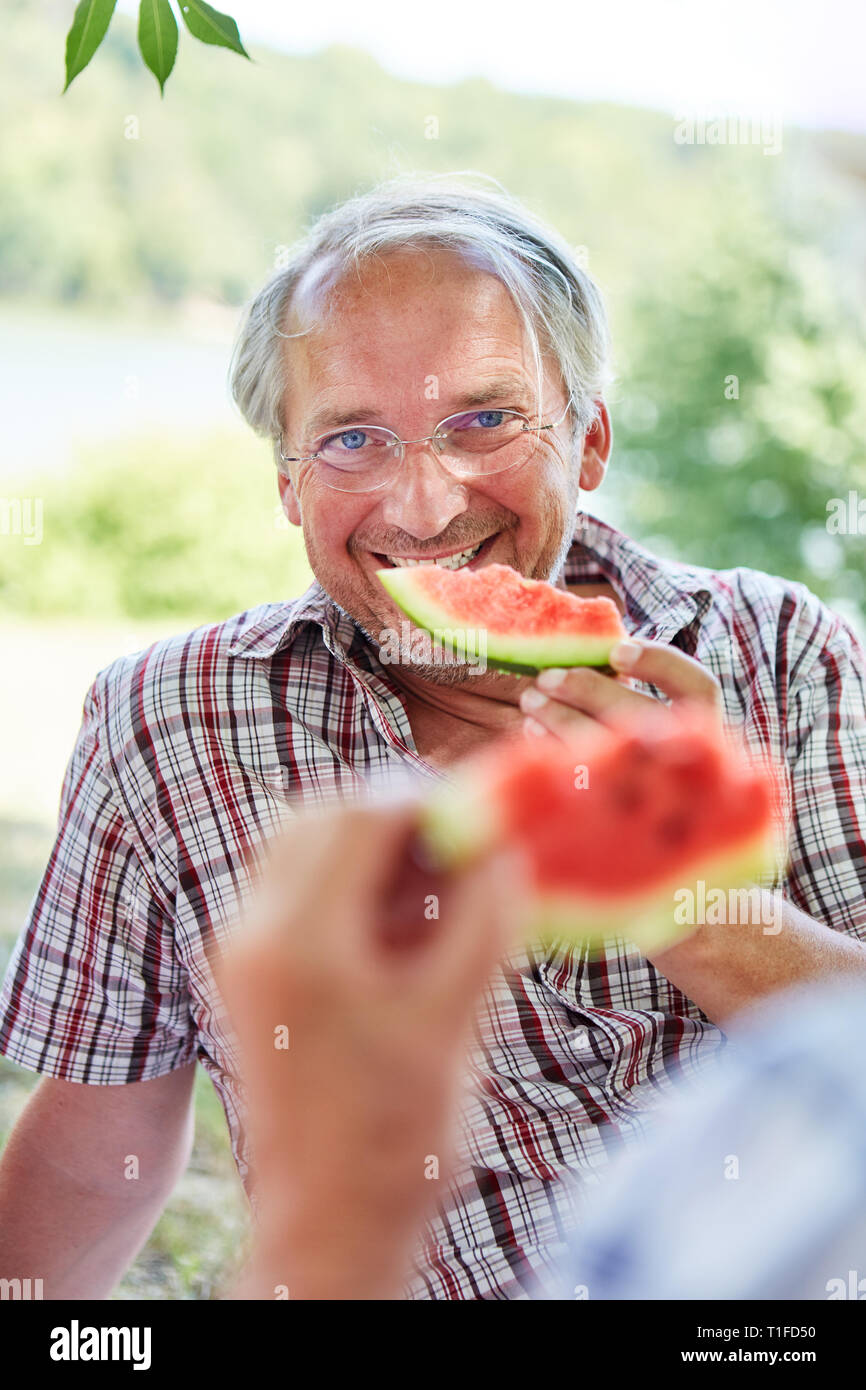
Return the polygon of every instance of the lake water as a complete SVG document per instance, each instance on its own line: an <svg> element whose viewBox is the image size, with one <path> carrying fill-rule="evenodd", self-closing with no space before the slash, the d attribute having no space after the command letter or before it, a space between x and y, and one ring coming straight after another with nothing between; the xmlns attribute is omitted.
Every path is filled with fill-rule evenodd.
<svg viewBox="0 0 866 1390"><path fill-rule="evenodd" d="M227 378L236 313L208 307L188 311L184 320L164 330L66 314L13 311L0 307L0 360L3 364L0 392L0 476L65 467L79 447L145 429L165 427L184 431L226 426L247 429L229 397Z"/></svg>

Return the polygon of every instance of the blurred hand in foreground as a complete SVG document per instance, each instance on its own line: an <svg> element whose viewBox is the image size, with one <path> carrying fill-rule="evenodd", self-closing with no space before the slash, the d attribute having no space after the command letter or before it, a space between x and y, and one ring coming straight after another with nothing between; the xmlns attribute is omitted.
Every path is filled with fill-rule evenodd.
<svg viewBox="0 0 866 1390"><path fill-rule="evenodd" d="M493 853L456 875L434 875L418 851L416 805L347 807L303 817L274 845L239 939L213 967L241 1048L258 1224L254 1254L234 1298L346 1299L399 1297L417 1234L447 1172L466 1048L475 1004L496 962L516 939L522 918L524 868L513 853Z"/></svg>

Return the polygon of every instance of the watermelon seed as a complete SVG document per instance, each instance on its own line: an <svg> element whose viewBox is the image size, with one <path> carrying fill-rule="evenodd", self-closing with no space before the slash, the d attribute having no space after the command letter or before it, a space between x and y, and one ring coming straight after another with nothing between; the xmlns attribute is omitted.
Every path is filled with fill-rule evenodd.
<svg viewBox="0 0 866 1390"><path fill-rule="evenodd" d="M673 844L677 844L689 838L692 825L690 818L685 812L679 811L662 818L656 825L656 833L659 839Z"/></svg>
<svg viewBox="0 0 866 1390"><path fill-rule="evenodd" d="M633 782L622 782L611 787L611 798L617 809L625 813L639 812L645 807L647 798L646 789Z"/></svg>

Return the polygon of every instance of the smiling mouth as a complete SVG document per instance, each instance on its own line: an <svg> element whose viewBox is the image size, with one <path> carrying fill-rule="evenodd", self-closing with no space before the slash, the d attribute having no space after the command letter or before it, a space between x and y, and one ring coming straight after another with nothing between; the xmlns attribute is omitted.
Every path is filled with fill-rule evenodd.
<svg viewBox="0 0 866 1390"><path fill-rule="evenodd" d="M460 569L470 564L488 550L491 543L495 538L495 534L472 547L461 549L435 556L405 556L381 553L377 557L390 567L436 566L452 570Z"/></svg>

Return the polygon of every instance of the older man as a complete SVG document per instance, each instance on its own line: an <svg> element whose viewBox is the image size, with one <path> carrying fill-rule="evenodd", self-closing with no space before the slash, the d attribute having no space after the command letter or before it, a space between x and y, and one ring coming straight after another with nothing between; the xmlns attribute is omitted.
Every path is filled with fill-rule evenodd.
<svg viewBox="0 0 866 1390"><path fill-rule="evenodd" d="M431 779L493 736L545 736L647 698L706 700L756 751L785 765L792 854L781 887L787 907L772 933L759 920L733 930L707 925L650 961L625 939L611 940L601 958L554 947L512 951L491 979L469 1054L477 1085L466 1101L457 1161L420 1238L410 1298L530 1298L555 1270L575 1220L568 1178L590 1191L615 1150L648 1130L658 1098L720 1051L725 1019L783 986L834 972L866 974L866 847L861 820L866 790L864 656L849 628L803 587L743 568L723 573L661 561L578 506L602 481L611 450L606 319L597 289L561 239L513 200L475 180L432 178L386 184L327 213L251 306L236 350L233 393L251 426L272 440L284 510L302 530L317 583L298 600L274 602L118 660L96 676L64 784L58 840L7 975L0 1007L0 1051L46 1077L22 1116L0 1170L0 1274L39 1268L49 1296L104 1296L145 1238L188 1154L190 1081L196 1059L209 1070L224 1104L240 1174L248 1173L235 1054L215 997L207 948L231 934L259 847L294 802L323 802L410 768ZM389 661L401 619L374 574L382 566L427 563L476 567L496 561L617 604L631 638L618 652L619 679L591 671L551 673L534 682L454 664L421 663L410 641ZM140 1179L125 1182L124 1157L138 1156Z"/></svg>

